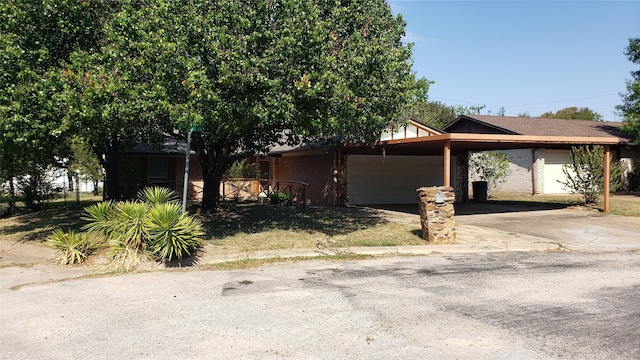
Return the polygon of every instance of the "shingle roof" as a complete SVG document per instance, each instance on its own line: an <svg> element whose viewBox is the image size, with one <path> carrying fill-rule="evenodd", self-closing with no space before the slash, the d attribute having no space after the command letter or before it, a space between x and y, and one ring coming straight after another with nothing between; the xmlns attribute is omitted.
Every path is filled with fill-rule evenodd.
<svg viewBox="0 0 640 360"><path fill-rule="evenodd" d="M634 138L621 130L622 122L607 122L578 120L535 118L511 117L488 116L482 115L464 115L452 123L465 119L469 121L475 121L483 123L509 134L536 136L564 136L587 137L615 137L632 142Z"/></svg>

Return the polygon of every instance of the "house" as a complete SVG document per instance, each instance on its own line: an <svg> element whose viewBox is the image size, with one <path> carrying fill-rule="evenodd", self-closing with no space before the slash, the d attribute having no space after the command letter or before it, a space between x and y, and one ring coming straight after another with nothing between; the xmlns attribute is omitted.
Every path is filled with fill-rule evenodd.
<svg viewBox="0 0 640 360"><path fill-rule="evenodd" d="M514 170L513 184L518 184L518 191L537 193L553 193L559 191L553 188L557 182L554 174L561 173L561 165L566 163L568 151L574 145L600 145L618 158L628 158L632 166L638 166L638 147L632 145L632 139L620 131L619 123L612 123L565 120L464 115L459 117L441 131L411 119L397 129L390 129L382 134L379 141L372 145L344 144L331 146L312 144L273 147L269 152L250 160L258 163L264 178L260 186L268 191L281 184L303 184L305 196L296 199L311 204L343 205L404 204L416 203L416 189L423 186L453 186L458 201L466 201L469 197L469 153L490 150L506 151L511 154ZM185 145L168 139L161 149L140 147L129 153L126 160L121 162L121 180L129 194L134 194L141 187L147 185L164 185L182 192L185 157ZM192 152L188 198L199 198L202 187L202 174L197 160ZM223 183L221 195L225 194L226 189Z"/></svg>
<svg viewBox="0 0 640 360"><path fill-rule="evenodd" d="M620 123L595 122L575 120L498 117L466 115L458 117L441 132L412 120L408 128L384 133L376 144L370 145L344 144L334 147L299 147L270 153L277 176L304 178L315 191L310 201L319 203L361 205L416 203L415 189L422 186L444 185L453 187L458 201L466 201L469 197L469 153L490 150L514 152L520 156L512 155L514 166L522 168L514 172L514 184L519 182L519 191L535 193L557 193L557 175L562 173L562 164L567 163L568 153L572 146L591 145L602 145L607 154L613 154L615 158L625 158L631 166L638 166L638 147L633 145L631 137L620 131ZM605 198L605 208L608 209L608 194Z"/></svg>
<svg viewBox="0 0 640 360"><path fill-rule="evenodd" d="M632 145L633 137L620 130L622 123L578 120L489 116L473 115L465 115L458 118L446 126L443 130L450 133L469 133L507 135L540 136L545 137L558 135L576 137L608 137L620 139L619 144L613 148L613 159L622 160L627 172L631 172L635 168L640 167L640 148ZM539 147L498 150L509 156L511 172L506 181L498 190L512 192L528 193L533 195L542 194L565 194L569 192L561 183L567 180L562 167L570 163L569 153L571 149L560 142L555 144L543 144Z"/></svg>
<svg viewBox="0 0 640 360"><path fill-rule="evenodd" d="M183 190L186 156L186 142L167 137L159 146L140 144L131 149L123 152L119 159L119 187L123 198L135 198L139 190L148 186L159 186L166 187L182 194ZM190 156L188 198L193 199L200 198L203 185L201 168L197 160L195 152L191 151Z"/></svg>

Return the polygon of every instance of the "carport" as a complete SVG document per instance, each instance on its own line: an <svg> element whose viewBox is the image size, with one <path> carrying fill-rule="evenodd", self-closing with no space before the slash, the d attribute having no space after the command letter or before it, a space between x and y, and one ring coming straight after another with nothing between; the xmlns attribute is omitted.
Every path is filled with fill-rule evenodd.
<svg viewBox="0 0 640 360"><path fill-rule="evenodd" d="M609 173L611 148L622 143L621 139L616 137L602 137L552 136L508 135L496 134L462 133L448 133L438 135L392 140L379 141L374 146L348 145L339 148L337 158L341 160L343 155L372 155L395 156L438 156L442 158L442 179L439 185L448 186L453 186L459 199L464 201L468 201L468 179L466 175L468 167L468 152L495 150L538 148L543 147L547 149L569 149L574 146L599 145L604 147L604 187L604 211L609 212ZM341 187L338 183L338 199L342 198ZM452 185L452 174L456 174L455 179L456 183ZM432 162L424 165L433 166Z"/></svg>

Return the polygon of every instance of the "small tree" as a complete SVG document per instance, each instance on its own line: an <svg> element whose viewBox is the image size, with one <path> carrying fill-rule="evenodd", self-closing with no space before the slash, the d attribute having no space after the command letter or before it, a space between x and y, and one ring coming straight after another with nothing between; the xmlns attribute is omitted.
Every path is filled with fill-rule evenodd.
<svg viewBox="0 0 640 360"><path fill-rule="evenodd" d="M585 203L589 204L596 203L600 195L604 194L604 148L601 146L580 146L571 148L570 157L571 163L563 166L563 172L566 177L566 181L562 181L558 180L566 189L575 194L582 194L585 198ZM622 185L623 168L619 161L610 163L610 190L614 191Z"/></svg>
<svg viewBox="0 0 640 360"><path fill-rule="evenodd" d="M104 176L102 167L96 155L83 140L75 136L71 141L70 147L72 154L72 159L68 170L76 176L85 181L91 181L93 184L93 194L98 196L98 185L100 181L102 181Z"/></svg>
<svg viewBox="0 0 640 360"><path fill-rule="evenodd" d="M471 169L472 169L480 180L487 182L487 187L488 191L496 188L500 186L506 181L506 177L510 174L509 161L508 157L506 154L496 151L485 151L487 152L474 153L471 155L469 160Z"/></svg>

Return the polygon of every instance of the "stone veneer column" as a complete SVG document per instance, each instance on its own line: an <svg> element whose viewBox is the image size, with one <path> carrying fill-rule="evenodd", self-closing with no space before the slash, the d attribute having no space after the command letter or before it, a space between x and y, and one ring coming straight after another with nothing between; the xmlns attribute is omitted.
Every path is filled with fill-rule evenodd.
<svg viewBox="0 0 640 360"><path fill-rule="evenodd" d="M455 216L454 204L455 200L455 195L453 187L422 187L417 189L422 229L423 239L433 244L449 244L456 243Z"/></svg>

